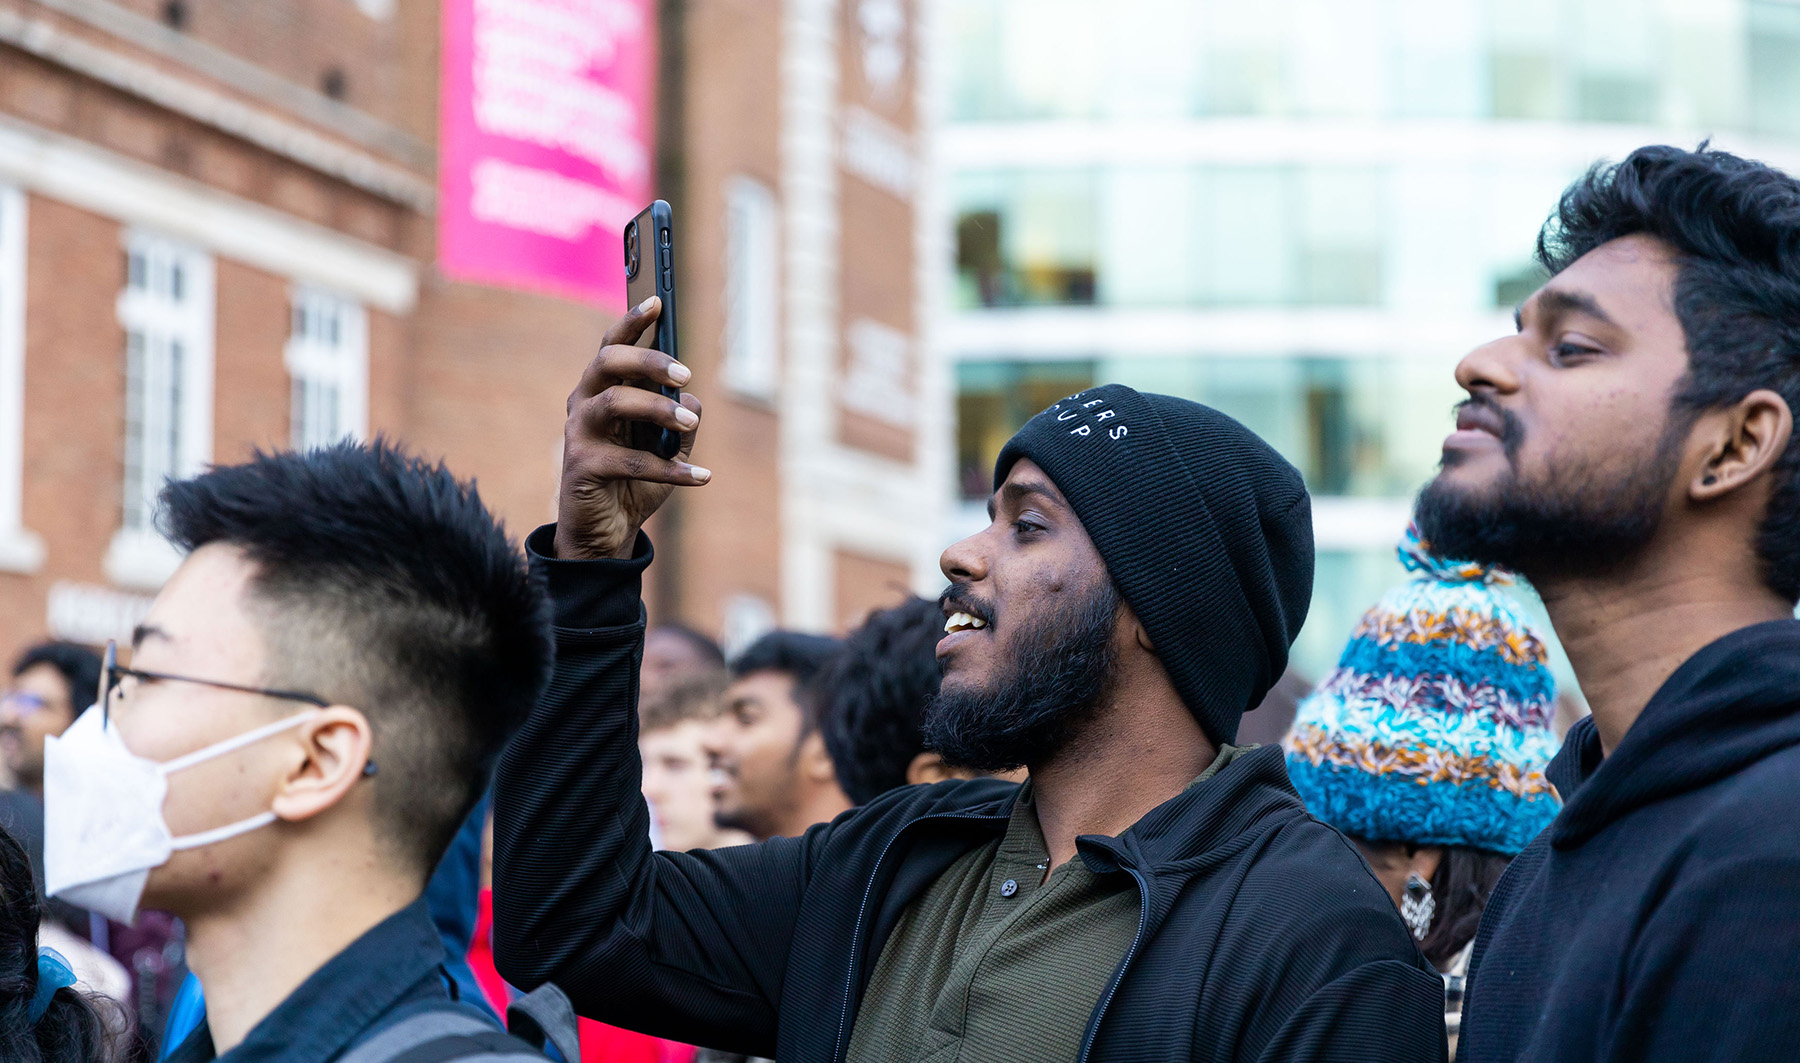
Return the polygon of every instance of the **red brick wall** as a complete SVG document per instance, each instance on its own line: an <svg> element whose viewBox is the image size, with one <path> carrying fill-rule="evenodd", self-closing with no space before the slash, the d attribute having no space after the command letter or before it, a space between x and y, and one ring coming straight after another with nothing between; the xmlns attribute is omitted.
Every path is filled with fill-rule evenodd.
<svg viewBox="0 0 1800 1063"><path fill-rule="evenodd" d="M381 246L403 251L419 234L407 210L241 141L0 44L0 113L9 113L43 129L84 140L116 153L213 186L243 199L269 206Z"/></svg>
<svg viewBox="0 0 1800 1063"><path fill-rule="evenodd" d="M852 551L840 549L834 552L835 583L834 614L837 630L844 631L860 625L872 610L899 605L910 593L910 571L905 564Z"/></svg>
<svg viewBox="0 0 1800 1063"><path fill-rule="evenodd" d="M48 199L28 195L26 306L23 524L44 539L48 557L42 570L30 576L0 572L0 653L9 657L19 646L43 634L47 589L56 578L105 583L100 564L121 516L121 444L123 429L123 335L112 307L123 282L121 231L117 223Z"/></svg>
<svg viewBox="0 0 1800 1063"><path fill-rule="evenodd" d="M370 308L367 312L369 335L369 432L372 437L379 434L402 438L406 434L412 359L412 319L399 317Z"/></svg>
<svg viewBox="0 0 1800 1063"><path fill-rule="evenodd" d="M402 24L398 17L383 21L365 16L351 0L180 0L186 16L183 34L248 60L306 88L321 92L325 71L335 68L345 74L345 102L391 122L399 116L401 71L395 61ZM163 23L168 0L113 0L121 6Z"/></svg>
<svg viewBox="0 0 1800 1063"><path fill-rule="evenodd" d="M839 380L846 379L854 361L849 327L861 317L915 335L914 211L911 203L870 182L847 165L840 165L840 237L844 266L840 272ZM846 126L853 110L870 114L901 135L914 128L914 78L918 17L917 4L905 4L905 31L898 41L905 58L893 84L877 85L867 71L866 40L858 3L844 3L839 12L840 80L840 126ZM914 459L913 430L857 410L839 408L838 436L844 444L908 463ZM917 400L916 394L894 397L901 402Z"/></svg>
<svg viewBox="0 0 1800 1063"><path fill-rule="evenodd" d="M214 410L214 461L223 465L247 460L255 449L282 449L290 443L290 380L282 357L289 331L291 282L226 259L215 259L216 308Z"/></svg>
<svg viewBox="0 0 1800 1063"><path fill-rule="evenodd" d="M694 461L714 471L714 480L704 488L677 492L679 539L674 541L653 525L661 565L672 562L680 588L679 601L658 612L717 634L725 604L734 594L754 594L780 609L778 419L768 404L734 396L718 381L723 332L725 189L732 176L747 175L780 193L779 107L782 5L764 0L695 0L686 6L685 193L675 205L681 241L678 281L682 358L697 374L691 389L705 404L704 424ZM663 586L666 575L650 577L652 585Z"/></svg>
<svg viewBox="0 0 1800 1063"><path fill-rule="evenodd" d="M484 496L519 535L552 518L565 399L610 321L612 313L547 297L444 282L431 268L433 220L31 56L0 46L0 112L373 244L415 255L422 266L418 307L399 316L370 309L370 425L480 481ZM778 424L772 407L727 394L716 382L722 332L724 187L731 176L747 173L780 193L781 4L770 0L688 0L683 182L669 186L678 211L683 352L708 415L697 461L716 470L712 486L683 493L666 520L653 527L661 560L648 585L676 591L652 609L717 632L729 597L749 592L781 607ZM28 263L25 523L49 544L47 565L31 577L0 573L0 654L43 630L46 591L57 578L106 585L101 565L119 518L123 354L114 306L123 279L118 223L33 195ZM438 62L436 0L401 0L392 22L372 22L349 0L189 0L186 33L312 88L330 63L346 70L349 102L427 141L435 135ZM214 456L228 462L288 440L289 383L281 356L288 329L289 280L217 257ZM29 2L32 16L181 77L207 78ZM160 18L163 0L125 0L125 7ZM883 568L868 588L894 582Z"/></svg>
<svg viewBox="0 0 1800 1063"><path fill-rule="evenodd" d="M516 537L553 518L566 401L611 319L596 308L556 299L475 286L435 282L427 285L411 321L415 345L406 376L402 438L425 454L443 457L459 476L478 478L485 501L504 517Z"/></svg>

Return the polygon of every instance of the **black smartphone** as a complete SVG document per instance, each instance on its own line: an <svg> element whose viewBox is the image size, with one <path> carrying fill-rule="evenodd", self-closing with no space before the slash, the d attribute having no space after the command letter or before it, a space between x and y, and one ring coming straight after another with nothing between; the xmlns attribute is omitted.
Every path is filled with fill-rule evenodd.
<svg viewBox="0 0 1800 1063"><path fill-rule="evenodd" d="M676 341L676 304L673 277L672 211L669 204L659 198L627 224L624 233L624 254L627 284L627 307L635 307L651 296L661 298L660 314L637 340L637 345L656 349L675 359L679 358ZM674 430L644 422L635 422L632 428L632 448L650 452L666 459L675 457L680 447L680 434ZM645 381L641 386L678 401L679 390L673 387L653 385Z"/></svg>

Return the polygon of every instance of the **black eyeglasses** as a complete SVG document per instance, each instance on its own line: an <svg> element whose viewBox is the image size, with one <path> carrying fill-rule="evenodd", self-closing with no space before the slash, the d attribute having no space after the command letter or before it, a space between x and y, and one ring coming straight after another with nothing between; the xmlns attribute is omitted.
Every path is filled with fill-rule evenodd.
<svg viewBox="0 0 1800 1063"><path fill-rule="evenodd" d="M118 664L116 640L108 640L105 650L97 699L102 709L104 724L110 724L110 707L116 694L120 693L122 680L128 678L139 681L153 680L185 683L299 702L322 708L330 706L332 702L317 695L305 692L261 687L130 668ZM375 762L371 760L366 763L363 775L374 775L376 770Z"/></svg>

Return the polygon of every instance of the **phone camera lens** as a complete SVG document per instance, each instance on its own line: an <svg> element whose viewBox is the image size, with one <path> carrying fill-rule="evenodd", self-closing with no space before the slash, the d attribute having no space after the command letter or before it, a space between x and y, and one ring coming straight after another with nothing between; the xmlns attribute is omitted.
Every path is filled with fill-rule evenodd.
<svg viewBox="0 0 1800 1063"><path fill-rule="evenodd" d="M636 276L639 265L640 253L638 231L635 221L627 227L625 235L625 266L628 279Z"/></svg>

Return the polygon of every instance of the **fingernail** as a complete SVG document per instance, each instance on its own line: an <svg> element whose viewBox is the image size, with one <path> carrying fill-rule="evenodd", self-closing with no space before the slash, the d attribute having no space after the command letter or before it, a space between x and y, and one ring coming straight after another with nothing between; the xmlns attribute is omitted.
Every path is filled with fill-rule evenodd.
<svg viewBox="0 0 1800 1063"><path fill-rule="evenodd" d="M712 475L711 471L703 467L693 465L689 465L688 470L693 479L699 482L708 482Z"/></svg>
<svg viewBox="0 0 1800 1063"><path fill-rule="evenodd" d="M698 416L684 407L678 407L675 416L679 426L684 429L692 429L698 424Z"/></svg>
<svg viewBox="0 0 1800 1063"><path fill-rule="evenodd" d="M635 307L633 312L639 314L645 313L650 309L656 298L655 295L647 298Z"/></svg>
<svg viewBox="0 0 1800 1063"><path fill-rule="evenodd" d="M670 365L668 371L669 377L679 385L685 385L692 379L692 373L687 367L677 362Z"/></svg>

